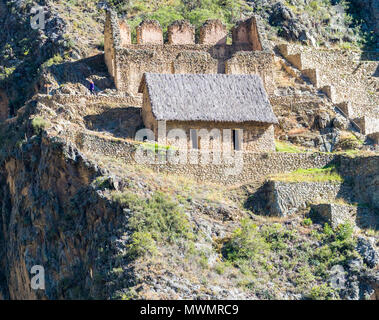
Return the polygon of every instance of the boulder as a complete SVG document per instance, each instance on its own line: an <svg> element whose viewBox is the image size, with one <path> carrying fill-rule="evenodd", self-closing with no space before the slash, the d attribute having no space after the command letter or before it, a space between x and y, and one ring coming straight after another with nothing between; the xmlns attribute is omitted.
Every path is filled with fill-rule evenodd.
<svg viewBox="0 0 379 320"><path fill-rule="evenodd" d="M379 264L379 255L373 243L368 239L361 237L359 237L356 249L361 256L362 256L363 260L370 268L374 268L378 266Z"/></svg>

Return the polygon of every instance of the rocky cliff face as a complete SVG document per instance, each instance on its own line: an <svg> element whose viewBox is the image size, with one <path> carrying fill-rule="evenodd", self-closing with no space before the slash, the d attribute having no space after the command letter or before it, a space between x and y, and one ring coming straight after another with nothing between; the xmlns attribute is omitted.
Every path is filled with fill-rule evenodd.
<svg viewBox="0 0 379 320"><path fill-rule="evenodd" d="M92 296L104 297L94 286L94 277L98 272L97 260L99 249L99 240L106 236L107 232L111 232L118 212L117 207L113 207L90 187L90 183L96 175L96 168L91 167L73 148L62 149L62 145L49 142L45 139L35 137L22 147L14 158L7 159L1 167L1 189L0 193L1 205L1 261L3 297L14 299L41 299L76 298ZM30 286L30 271L33 265L43 265L46 271L46 292L32 290Z"/></svg>

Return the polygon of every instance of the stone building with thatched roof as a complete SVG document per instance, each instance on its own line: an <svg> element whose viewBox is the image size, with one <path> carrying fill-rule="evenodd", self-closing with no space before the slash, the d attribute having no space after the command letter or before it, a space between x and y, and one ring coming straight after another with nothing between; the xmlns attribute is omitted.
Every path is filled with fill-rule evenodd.
<svg viewBox="0 0 379 320"><path fill-rule="evenodd" d="M158 134L158 121L165 121L167 133L173 129L180 129L185 131L188 143L188 148L202 149L211 146L203 140L205 129L210 133L209 140L221 139L223 144L226 140L223 129L230 129L232 149L259 152L275 151L273 125L278 123L265 90L262 79L257 75L194 74L163 74L145 73L139 87L139 93L143 93L143 99L142 116L145 127L152 130L157 138ZM221 136L216 136L219 129Z"/></svg>

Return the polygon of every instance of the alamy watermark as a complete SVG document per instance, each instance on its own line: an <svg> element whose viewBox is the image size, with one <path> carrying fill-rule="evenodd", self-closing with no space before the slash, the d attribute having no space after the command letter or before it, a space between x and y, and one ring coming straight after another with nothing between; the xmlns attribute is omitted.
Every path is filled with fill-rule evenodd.
<svg viewBox="0 0 379 320"><path fill-rule="evenodd" d="M45 12L43 7L39 6L35 6L31 8L31 14L33 15L31 18L30 25L31 23L31 28L35 30L40 29L44 29L45 27Z"/></svg>
<svg viewBox="0 0 379 320"><path fill-rule="evenodd" d="M167 164L176 165L183 165L187 164L204 166L209 164L214 165L220 165L224 166L224 173L226 176L233 175L237 175L242 172L244 160L243 155L243 129L238 129L234 130L230 129L219 129L215 128L209 129L193 129L189 130L189 137L185 130L181 128L174 128L168 131L167 130L165 121L158 121L157 138L153 131L147 128L139 130L136 134L135 141L143 142L137 148L134 159L139 164L152 164L163 165Z"/></svg>
<svg viewBox="0 0 379 320"><path fill-rule="evenodd" d="M34 290L45 290L45 270L43 266L39 265L36 265L32 267L30 272L34 275L31 279L31 288Z"/></svg>

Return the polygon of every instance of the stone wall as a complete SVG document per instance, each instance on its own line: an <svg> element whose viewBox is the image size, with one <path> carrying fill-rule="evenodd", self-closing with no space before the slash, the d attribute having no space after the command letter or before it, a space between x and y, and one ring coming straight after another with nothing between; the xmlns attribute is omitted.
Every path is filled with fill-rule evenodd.
<svg viewBox="0 0 379 320"><path fill-rule="evenodd" d="M225 74L256 74L260 75L263 81L266 90L269 95L274 93L275 88L274 81L274 72L273 68L274 62L274 54L267 52L257 51L251 52L241 51L234 54L231 59L227 60L225 63Z"/></svg>
<svg viewBox="0 0 379 320"><path fill-rule="evenodd" d="M62 94L51 96L38 94L38 102L50 106L54 102L64 105L73 104L79 105L98 104L120 104L134 106L142 106L142 99L139 97L128 96L126 97L117 96L87 95L76 95Z"/></svg>
<svg viewBox="0 0 379 320"><path fill-rule="evenodd" d="M269 181L254 195L254 199L252 200L253 208L252 208L255 213L264 215L285 216L295 213L302 209L305 209L309 204L323 201L333 201L338 198L349 199L351 196L351 188L340 183L326 182L288 182L274 181Z"/></svg>
<svg viewBox="0 0 379 320"><path fill-rule="evenodd" d="M351 113L350 117L354 118L366 116L375 118L379 112L379 95L376 93L379 87L379 80L376 74L379 67L379 54L370 53L369 55L362 52L333 49L334 50L322 49L317 49L299 45L291 44L278 45L279 50L288 61L301 71L316 87L324 92L336 104L351 102Z"/></svg>
<svg viewBox="0 0 379 320"><path fill-rule="evenodd" d="M112 11L108 11L106 17L105 25L104 30L104 59L108 69L109 73L113 78L117 88L119 82L118 61L117 52L121 45L121 41L119 21L116 14Z"/></svg>
<svg viewBox="0 0 379 320"><path fill-rule="evenodd" d="M179 20L181 21L176 21L169 26L168 29L168 44L178 45L193 44L195 43L195 27L185 20Z"/></svg>
<svg viewBox="0 0 379 320"><path fill-rule="evenodd" d="M354 219L357 214L358 208L353 206L343 205L331 203L326 204L315 204L311 206L311 213L312 219L319 220L326 222L334 228L338 227L338 225L346 223L354 223Z"/></svg>
<svg viewBox="0 0 379 320"><path fill-rule="evenodd" d="M255 51L259 51L263 50L258 30L256 18L254 16L246 20L240 22L232 29L232 40L234 44L239 45L251 47L251 49Z"/></svg>
<svg viewBox="0 0 379 320"><path fill-rule="evenodd" d="M215 19L217 20L207 20L201 28L200 31L200 35L199 42L200 44L215 45L226 45L228 32L226 26L222 24L221 20Z"/></svg>
<svg viewBox="0 0 379 320"><path fill-rule="evenodd" d="M172 62L172 73L184 74L188 73L197 74L212 74L217 73L218 69L218 64L217 60L212 58L210 54L206 52L196 51L185 51L178 54L176 58Z"/></svg>
<svg viewBox="0 0 379 320"><path fill-rule="evenodd" d="M121 42L120 44L122 47L127 45L131 44L131 31L129 26L127 22L125 21L121 21L119 25Z"/></svg>
<svg viewBox="0 0 379 320"><path fill-rule="evenodd" d="M137 44L163 44L163 34L162 29L158 21L154 20L145 20L138 26L136 30L137 40Z"/></svg>
<svg viewBox="0 0 379 320"><path fill-rule="evenodd" d="M118 76L117 89L131 94L136 95L144 72L163 73L196 73L211 74L220 72L219 66L220 62L226 60L225 65L225 72L229 74L258 74L262 77L266 89L269 93L273 92L273 70L271 62L273 59L273 54L268 52L239 52L232 56L233 50L233 46L228 46L224 47L220 46L216 47L195 44L191 45L172 46L168 45L132 45L118 50Z"/></svg>
<svg viewBox="0 0 379 320"><path fill-rule="evenodd" d="M243 162L239 160L233 152L231 164L224 160L219 164L213 164L213 154L210 154L210 164L201 164L201 153L198 153L198 164L191 164L189 161L185 164L173 164L168 161L163 164L158 164L158 155L156 155L156 162L140 164L159 172L185 176L192 179L202 182L211 182L230 185L239 185L255 181L260 181L274 174L289 172L302 168L321 168L335 160L335 156L330 154L312 153L296 154L271 152L267 153L245 152L243 155ZM122 159L127 164L136 164L135 157L136 148L141 144L120 139L108 138L94 134L84 133L79 133L75 139L76 143L81 151ZM241 170L237 170L232 174L228 174L232 168L237 166L242 163ZM189 151L187 159L190 159L194 156Z"/></svg>
<svg viewBox="0 0 379 320"><path fill-rule="evenodd" d="M379 156L371 156L369 157L358 157L354 158L346 157L341 157L339 170L342 176L352 181L354 186L354 191L357 197L356 200L361 203L367 204L375 208L379 208Z"/></svg>
<svg viewBox="0 0 379 320"><path fill-rule="evenodd" d="M359 126L361 129L363 134L368 135L374 133L379 132L379 118L366 117L366 116L361 118L355 119L355 121ZM379 113L377 116L379 117Z"/></svg>
<svg viewBox="0 0 379 320"><path fill-rule="evenodd" d="M201 122L167 121L166 126L167 133L171 130L176 129L180 129L184 130L188 139L186 148L192 148L190 137L190 129L196 129L199 135L200 130L204 129L209 132L213 129L219 130L221 137L223 133L222 129L228 129L232 130L239 129L243 129L243 150L254 152L271 152L275 151L274 134L274 125L254 123L245 123ZM200 140L200 149L204 149L208 142ZM223 140L220 136L220 142L223 143ZM231 142L230 148L232 149L233 142Z"/></svg>
<svg viewBox="0 0 379 320"><path fill-rule="evenodd" d="M146 46L148 45L140 46L133 45L127 48L119 50L119 76L120 80L116 89L136 95L144 73L148 72L157 73L217 73L218 61L212 58L208 51L209 47L204 47L197 45L175 46Z"/></svg>

